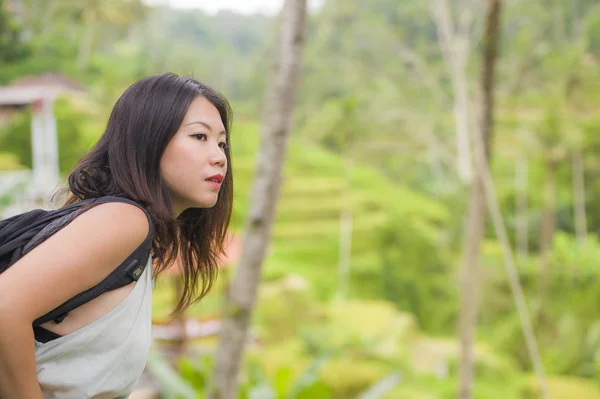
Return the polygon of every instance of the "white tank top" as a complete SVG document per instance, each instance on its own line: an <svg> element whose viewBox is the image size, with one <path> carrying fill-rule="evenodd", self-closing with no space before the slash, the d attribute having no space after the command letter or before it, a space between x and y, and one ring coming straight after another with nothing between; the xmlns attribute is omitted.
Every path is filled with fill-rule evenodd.
<svg viewBox="0 0 600 399"><path fill-rule="evenodd" d="M106 399L127 398L134 389L145 367L151 343L151 314L153 282L152 277L152 259L149 259L144 271L126 298L112 310L93 322L73 332L46 343L35 342L37 377L46 399Z"/></svg>

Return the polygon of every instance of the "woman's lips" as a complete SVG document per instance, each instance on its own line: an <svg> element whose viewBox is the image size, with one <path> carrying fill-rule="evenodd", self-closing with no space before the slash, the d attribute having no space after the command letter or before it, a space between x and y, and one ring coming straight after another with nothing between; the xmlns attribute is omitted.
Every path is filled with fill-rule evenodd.
<svg viewBox="0 0 600 399"><path fill-rule="evenodd" d="M212 180L206 179L205 181L210 185L213 187L218 188L220 188L221 184L220 182Z"/></svg>
<svg viewBox="0 0 600 399"><path fill-rule="evenodd" d="M224 179L224 176L221 174L218 174L211 176L204 180L207 182L213 187L218 188L216 189L220 188L221 185Z"/></svg>

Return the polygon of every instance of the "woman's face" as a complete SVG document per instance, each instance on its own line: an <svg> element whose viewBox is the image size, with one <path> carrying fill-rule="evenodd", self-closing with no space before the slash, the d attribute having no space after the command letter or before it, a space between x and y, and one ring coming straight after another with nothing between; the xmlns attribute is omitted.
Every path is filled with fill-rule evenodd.
<svg viewBox="0 0 600 399"><path fill-rule="evenodd" d="M226 132L219 113L215 106L203 97L197 97L191 104L180 127L168 144L161 159L160 167L162 176L171 194L176 217L187 208L209 208L214 206L217 201L221 185L227 172L226 144Z"/></svg>

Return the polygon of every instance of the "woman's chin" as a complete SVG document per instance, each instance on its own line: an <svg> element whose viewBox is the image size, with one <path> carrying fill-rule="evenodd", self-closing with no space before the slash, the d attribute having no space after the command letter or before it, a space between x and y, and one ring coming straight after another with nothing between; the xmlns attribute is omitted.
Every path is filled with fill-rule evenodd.
<svg viewBox="0 0 600 399"><path fill-rule="evenodd" d="M192 201L189 201L194 205L191 207L198 208L211 208L215 206L217 202L218 198L217 194L212 198L208 198L196 199Z"/></svg>
<svg viewBox="0 0 600 399"><path fill-rule="evenodd" d="M203 198L201 199L189 199L186 201L184 206L178 206L175 208L179 210L178 215L185 211L189 209L207 209L211 208L215 206L218 198L210 199L212 198Z"/></svg>

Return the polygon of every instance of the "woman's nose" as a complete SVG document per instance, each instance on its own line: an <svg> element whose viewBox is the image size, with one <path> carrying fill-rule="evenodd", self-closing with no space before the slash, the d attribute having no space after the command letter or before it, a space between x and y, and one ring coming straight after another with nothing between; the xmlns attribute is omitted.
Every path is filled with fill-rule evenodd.
<svg viewBox="0 0 600 399"><path fill-rule="evenodd" d="M223 167L227 166L227 159L223 149L220 147L218 145L216 150L213 150L210 161L212 165L217 165Z"/></svg>

